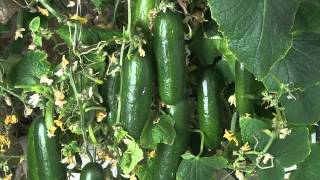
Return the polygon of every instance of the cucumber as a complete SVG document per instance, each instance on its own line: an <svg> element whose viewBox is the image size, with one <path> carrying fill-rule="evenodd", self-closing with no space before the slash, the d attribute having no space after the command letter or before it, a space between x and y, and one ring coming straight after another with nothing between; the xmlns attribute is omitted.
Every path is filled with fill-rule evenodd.
<svg viewBox="0 0 320 180"><path fill-rule="evenodd" d="M200 129L204 134L204 143L206 147L211 148L216 148L219 144L221 139L222 131L222 119L221 106L223 105L220 98L220 94L222 89L222 84L224 81L217 69L211 67L207 67L209 68L204 69L201 79L198 83L197 90L197 107L199 119L199 125Z"/></svg>
<svg viewBox="0 0 320 180"><path fill-rule="evenodd" d="M137 140L140 139L140 135L145 124L148 118L152 102L152 78L153 74L152 69L152 59L147 55L144 57L142 57L136 54L130 59L125 59L122 71L123 73L121 82L122 86L120 120L123 126L128 133Z"/></svg>
<svg viewBox="0 0 320 180"><path fill-rule="evenodd" d="M86 164L83 168L80 175L80 180L105 180L105 173L103 169L98 163L94 162L89 162L91 163Z"/></svg>
<svg viewBox="0 0 320 180"><path fill-rule="evenodd" d="M133 12L133 22L134 26L139 27L143 28L142 29L145 33L149 32L149 24L150 22L149 17L149 13L155 6L155 0L137 0L135 3L134 9Z"/></svg>
<svg viewBox="0 0 320 180"><path fill-rule="evenodd" d="M33 180L42 180L46 179L55 180L62 180L66 179L66 170L64 165L60 163L61 159L61 150L55 136L50 138L49 138L47 134L48 133L47 129L45 125L45 121L41 118L35 119L32 123L28 133L28 148L27 153L28 175L28 179Z"/></svg>
<svg viewBox="0 0 320 180"><path fill-rule="evenodd" d="M189 130L190 110L188 106L188 102L187 98L183 98L179 103L171 107L169 111L175 121L176 136L172 145L159 144L156 150L156 155L154 163L154 180L174 180L176 176L175 174L182 159L181 156L187 150L189 142Z"/></svg>
<svg viewBox="0 0 320 180"><path fill-rule="evenodd" d="M120 76L118 72L115 72L107 77L107 78L99 89L101 95L103 99L104 106L106 107L107 111L107 124L110 126L114 125L116 122L117 115L118 99L118 95L120 87Z"/></svg>
<svg viewBox="0 0 320 180"><path fill-rule="evenodd" d="M240 115L241 116L245 116L247 113L252 115L254 112L254 101L253 99L255 90L254 86L255 79L253 75L248 71L244 68L244 67L240 62L236 62L235 71L235 85L236 103L237 109Z"/></svg>
<svg viewBox="0 0 320 180"><path fill-rule="evenodd" d="M179 14L173 12L169 10L165 12L160 12L157 16L153 25L154 29L153 28L154 37L153 41L154 47L154 53L156 58L156 62L158 74L158 86L160 98L161 101L166 104L171 105L177 104L183 97L185 93L186 83L186 64L185 47L183 27L182 20Z"/></svg>

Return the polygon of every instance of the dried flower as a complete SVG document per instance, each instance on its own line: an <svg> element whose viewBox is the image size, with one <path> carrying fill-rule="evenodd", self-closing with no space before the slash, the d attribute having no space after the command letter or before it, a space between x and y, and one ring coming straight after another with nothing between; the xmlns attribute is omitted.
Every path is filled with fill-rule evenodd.
<svg viewBox="0 0 320 180"><path fill-rule="evenodd" d="M22 32L26 31L25 30L25 28L20 28L16 30L15 35L15 40L17 40L19 38L23 38L23 36Z"/></svg>
<svg viewBox="0 0 320 180"><path fill-rule="evenodd" d="M37 6L37 8L38 12L45 16L49 16L49 14L48 10L39 6Z"/></svg>
<svg viewBox="0 0 320 180"><path fill-rule="evenodd" d="M235 176L240 180L244 180L245 178L243 173L237 170L236 171Z"/></svg>
<svg viewBox="0 0 320 180"><path fill-rule="evenodd" d="M107 113L105 112L97 112L96 114L97 122L101 122L106 116L107 118Z"/></svg>
<svg viewBox="0 0 320 180"><path fill-rule="evenodd" d="M236 97L234 93L233 95L232 95L228 98L228 102L232 107L232 104L235 108L236 106Z"/></svg>
<svg viewBox="0 0 320 180"><path fill-rule="evenodd" d="M34 94L30 96L29 99L28 104L29 104L34 107L32 108L35 108L40 101L41 99L39 94Z"/></svg>
<svg viewBox="0 0 320 180"><path fill-rule="evenodd" d="M49 138L56 136L54 135L56 134L54 134L57 128L58 127L52 126L51 126L48 131L47 134Z"/></svg>
<svg viewBox="0 0 320 180"><path fill-rule="evenodd" d="M235 136L231 131L225 130L225 135L224 133L223 137L226 138L229 142L234 141L237 147L239 144L239 143Z"/></svg>
<svg viewBox="0 0 320 180"><path fill-rule="evenodd" d="M66 102L64 99L65 97L63 93L64 92L62 92L58 90L54 90L54 93L55 105L61 108L63 108L63 106Z"/></svg>
<svg viewBox="0 0 320 180"><path fill-rule="evenodd" d="M40 81L40 83L44 83L50 86L53 82L53 80L48 78L46 75L42 75L44 76L41 76Z"/></svg>
<svg viewBox="0 0 320 180"><path fill-rule="evenodd" d="M291 130L292 129L284 128L280 130L279 137L281 139L283 139L287 136L291 134Z"/></svg>
<svg viewBox="0 0 320 180"><path fill-rule="evenodd" d="M5 124L7 125L12 124L16 124L18 121L16 115L7 115L4 121Z"/></svg>
<svg viewBox="0 0 320 180"><path fill-rule="evenodd" d="M252 150L251 149L251 148L249 144L248 143L247 141L240 149L244 152Z"/></svg>
<svg viewBox="0 0 320 180"><path fill-rule="evenodd" d="M8 136L6 135L0 134L0 152L4 152L10 148L11 142Z"/></svg>

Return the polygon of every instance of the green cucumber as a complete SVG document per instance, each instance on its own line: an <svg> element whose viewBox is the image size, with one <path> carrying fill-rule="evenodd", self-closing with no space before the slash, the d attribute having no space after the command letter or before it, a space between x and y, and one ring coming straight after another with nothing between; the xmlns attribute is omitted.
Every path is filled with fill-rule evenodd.
<svg viewBox="0 0 320 180"><path fill-rule="evenodd" d="M150 24L149 16L150 10L152 10L155 6L155 0L137 0L135 3L135 4L133 12L133 24L138 27L141 27L144 32L149 32L149 22Z"/></svg>
<svg viewBox="0 0 320 180"><path fill-rule="evenodd" d="M182 19L178 13L172 12L169 9L165 12L160 12L157 16L153 25L154 29L154 37L153 41L157 67L158 75L158 83L160 99L164 104L173 105L179 102L183 97L185 93L186 83L186 62L185 47L183 27Z"/></svg>
<svg viewBox="0 0 320 180"><path fill-rule="evenodd" d="M154 180L174 180L176 176L175 174L182 159L181 156L187 150L189 142L189 129L190 111L187 98L183 98L179 103L171 107L170 108L170 113L175 121L176 136L172 145L159 144L156 150L156 155L154 165Z"/></svg>
<svg viewBox="0 0 320 180"><path fill-rule="evenodd" d="M199 118L199 125L200 129L204 134L204 144L209 148L216 148L219 144L221 139L222 131L222 119L221 106L223 105L220 98L220 94L222 89L222 84L224 81L222 77L216 69L211 67L207 67L209 68L204 69L201 79L198 83L197 90L197 107Z"/></svg>
<svg viewBox="0 0 320 180"><path fill-rule="evenodd" d="M245 116L247 113L252 115L254 112L254 104L253 99L255 90L254 86L255 79L253 75L248 71L244 68L244 67L240 62L236 62L235 71L235 85L236 105L237 109L240 115L241 116Z"/></svg>
<svg viewBox="0 0 320 180"><path fill-rule="evenodd" d="M42 180L46 179L55 180L62 180L66 179L66 171L65 167L61 162L61 151L58 143L55 136L50 138L49 139L47 130L44 119L39 118L33 121L28 133L28 148L27 153L28 175L28 179L33 180Z"/></svg>
<svg viewBox="0 0 320 180"><path fill-rule="evenodd" d="M132 56L132 59L126 59L123 66L121 80L122 85L120 115L120 120L122 124L125 129L130 135L136 139L140 139L140 135L145 124L148 118L152 102L152 82L153 78L152 65L152 59L147 55L144 57L142 57L137 54Z"/></svg>
<svg viewBox="0 0 320 180"><path fill-rule="evenodd" d="M83 168L80 175L80 180L105 180L105 173L102 167L98 163L94 162L89 162L91 163L86 164Z"/></svg>
<svg viewBox="0 0 320 180"><path fill-rule="evenodd" d="M118 99L118 95L120 87L120 77L119 72L116 72L108 76L107 77L107 78L99 89L100 92L103 99L104 107L105 105L108 114L107 115L107 124L111 126L115 124L116 123L117 113Z"/></svg>

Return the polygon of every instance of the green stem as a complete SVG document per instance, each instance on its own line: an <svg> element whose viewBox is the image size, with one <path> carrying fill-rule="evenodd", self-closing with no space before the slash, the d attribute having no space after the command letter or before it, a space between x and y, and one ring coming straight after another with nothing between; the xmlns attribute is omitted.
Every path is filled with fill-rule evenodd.
<svg viewBox="0 0 320 180"><path fill-rule="evenodd" d="M54 105L53 101L49 100L46 105L45 112L45 123L46 127L48 130L52 127L54 126Z"/></svg>
<svg viewBox="0 0 320 180"><path fill-rule="evenodd" d="M24 10L22 9L18 11L17 16L16 25L17 23L17 29L19 29L23 27L23 22Z"/></svg>
<svg viewBox="0 0 320 180"><path fill-rule="evenodd" d="M116 0L115 7L114 5L114 10L112 20L112 26L114 26L117 12L120 1L121 0Z"/></svg>
<svg viewBox="0 0 320 180"><path fill-rule="evenodd" d="M201 139L200 150L197 156L198 157L200 157L201 156L203 152L204 142L204 133L200 130L191 130L191 132L195 132L200 134Z"/></svg>
<svg viewBox="0 0 320 180"><path fill-rule="evenodd" d="M15 97L19 100L24 104L25 104L25 101L18 95L12 91L6 88L1 85L0 84L0 89L1 89L6 92Z"/></svg>
<svg viewBox="0 0 320 180"><path fill-rule="evenodd" d="M129 36L130 42L131 40L131 24L132 20L130 19L132 19L131 12L131 0L127 0L128 2L128 25L127 32Z"/></svg>
<svg viewBox="0 0 320 180"><path fill-rule="evenodd" d="M95 137L93 129L91 123L88 127L89 136L94 146L97 144L97 141Z"/></svg>
<svg viewBox="0 0 320 180"><path fill-rule="evenodd" d="M46 1L48 0L38 0L51 14L57 18L58 22L62 22L64 18L63 17L60 13L50 6L48 2Z"/></svg>
<svg viewBox="0 0 320 180"><path fill-rule="evenodd" d="M121 98L122 91L123 87L123 71L122 73L123 60L124 54L125 44L124 41L121 48L120 59L120 78L121 82L120 83L120 87L118 95L118 105L117 114L116 123L117 125L120 121L121 107L121 105L122 104L121 101L122 101Z"/></svg>
<svg viewBox="0 0 320 180"><path fill-rule="evenodd" d="M91 162L93 161L93 158L88 148L88 140L87 135L85 130L85 126L84 109L85 109L82 104L82 103L79 99L79 94L76 87L72 74L72 70L70 68L70 73L69 71L68 75L70 82L72 88L77 102L77 106L79 107L80 116L80 120L82 133L82 137L84 142L84 146L86 149L87 154Z"/></svg>
<svg viewBox="0 0 320 180"><path fill-rule="evenodd" d="M85 112L88 112L94 110L101 111L105 112L106 110L106 108L102 107L87 107L89 108L85 108Z"/></svg>
<svg viewBox="0 0 320 180"><path fill-rule="evenodd" d="M237 122L238 114L237 112L234 112L232 117L231 124L231 131L232 133L236 133L236 126Z"/></svg>

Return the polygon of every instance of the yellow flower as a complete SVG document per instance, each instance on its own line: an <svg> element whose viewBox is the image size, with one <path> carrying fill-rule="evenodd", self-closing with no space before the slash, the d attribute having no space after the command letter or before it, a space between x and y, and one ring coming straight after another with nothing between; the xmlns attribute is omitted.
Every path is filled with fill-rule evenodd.
<svg viewBox="0 0 320 180"><path fill-rule="evenodd" d="M45 16L49 16L49 13L47 9L39 7L38 5L37 8L38 12Z"/></svg>
<svg viewBox="0 0 320 180"><path fill-rule="evenodd" d="M247 141L240 149L244 152L252 150L251 149L251 148L249 144L248 143Z"/></svg>
<svg viewBox="0 0 320 180"><path fill-rule="evenodd" d="M65 55L63 55L61 63L63 69L66 69L68 64L71 63L66 59Z"/></svg>
<svg viewBox="0 0 320 180"><path fill-rule="evenodd" d="M63 94L64 93L58 90L54 90L54 93L55 105L61 108L63 108L63 106L66 102L65 100L64 102L65 95Z"/></svg>
<svg viewBox="0 0 320 180"><path fill-rule="evenodd" d="M149 155L150 158L154 158L156 156L156 152L154 150L150 152Z"/></svg>
<svg viewBox="0 0 320 180"><path fill-rule="evenodd" d="M1 134L0 135L0 152L4 152L10 148L11 142L8 136Z"/></svg>
<svg viewBox="0 0 320 180"><path fill-rule="evenodd" d="M68 19L75 20L76 20L80 22L80 24L85 24L89 21L88 20L86 17L82 17L77 15L74 15L72 16Z"/></svg>
<svg viewBox="0 0 320 180"><path fill-rule="evenodd" d="M106 116L107 118L107 113L105 112L97 112L96 114L97 122L101 122Z"/></svg>
<svg viewBox="0 0 320 180"><path fill-rule="evenodd" d="M226 138L229 142L234 141L237 147L239 144L239 143L235 136L231 131L225 130L225 135L224 133L223 137Z"/></svg>
<svg viewBox="0 0 320 180"><path fill-rule="evenodd" d="M12 174L9 174L5 176L4 175L3 180L12 180Z"/></svg>
<svg viewBox="0 0 320 180"><path fill-rule="evenodd" d="M58 127L53 126L51 127L50 127L47 133L49 138L56 136L54 135L56 134L54 134L57 128Z"/></svg>
<svg viewBox="0 0 320 180"><path fill-rule="evenodd" d="M144 50L140 45L138 51L140 56L143 57L145 57L145 51Z"/></svg>
<svg viewBox="0 0 320 180"><path fill-rule="evenodd" d="M64 131L63 124L62 119L61 121L61 116L58 116L60 117L56 120L54 120L54 124L58 127L63 131Z"/></svg>
<svg viewBox="0 0 320 180"><path fill-rule="evenodd" d="M17 29L15 33L15 40L17 40L19 38L23 38L23 36L22 32L26 31L25 30L25 28L19 28L21 29Z"/></svg>
<svg viewBox="0 0 320 180"><path fill-rule="evenodd" d="M18 121L16 115L7 115L4 121L5 124L7 125L12 124L16 124Z"/></svg>
<svg viewBox="0 0 320 180"><path fill-rule="evenodd" d="M233 95L232 95L228 98L228 102L232 107L232 104L235 108L236 106L236 97L234 93Z"/></svg>

